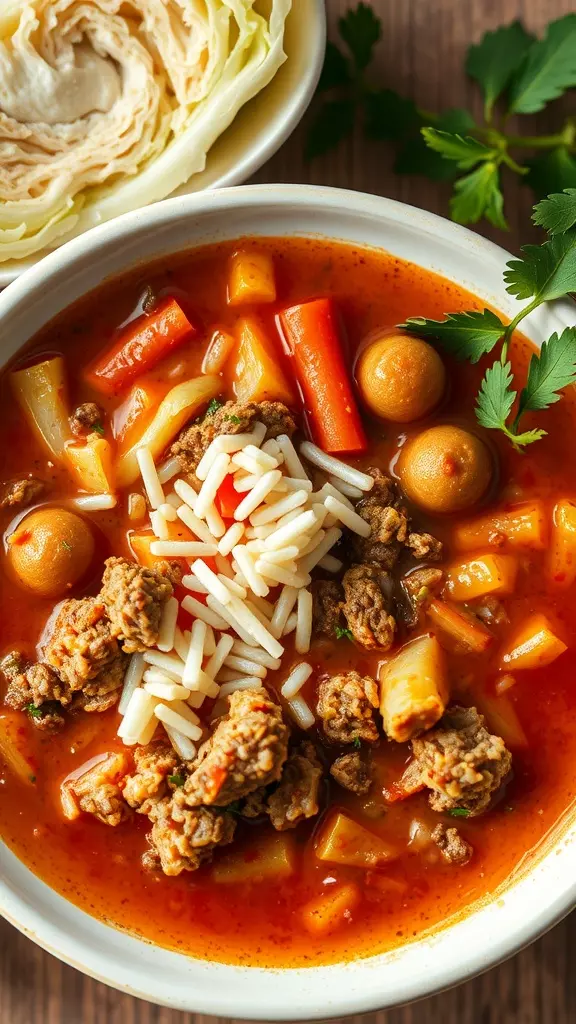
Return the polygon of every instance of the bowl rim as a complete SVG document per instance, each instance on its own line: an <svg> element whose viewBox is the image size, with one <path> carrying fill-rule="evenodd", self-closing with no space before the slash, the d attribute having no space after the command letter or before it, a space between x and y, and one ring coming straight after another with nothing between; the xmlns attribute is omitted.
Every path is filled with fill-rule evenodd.
<svg viewBox="0 0 576 1024"><path fill-rule="evenodd" d="M239 967L195 959L140 940L87 915L36 877L7 847L0 843L0 863L9 866L15 883L0 869L0 914L46 950L90 976L137 997L178 1009L257 1020L319 1019L395 1006L447 989L486 970L523 948L567 914L576 901L576 830L572 821L505 894L508 923L494 935L488 933L495 923L496 909L502 914L500 893L467 915L389 953L324 967L286 968ZM320 209L337 217L343 209L357 218L374 218L379 224L415 228L430 245L444 241L460 250L471 249L486 262L502 268L511 255L491 241L437 215L385 198L341 189L306 185L254 185L188 194L128 213L68 242L25 272L0 295L0 322L28 306L31 297L45 294L51 284L68 275L82 257L96 263L100 254L174 222L208 213L224 216L228 210L283 210L295 204L306 213ZM178 980L192 977L187 995L170 993L166 983L140 968L149 949L177 972ZM563 300L547 307L546 320L561 328L574 320L574 304ZM453 959L433 955L451 934L456 944ZM379 971L398 967L398 978L384 990ZM116 945L132 954L130 965L120 965L113 953ZM51 914L42 914L36 907L50 897ZM424 253L421 266L441 273ZM71 920L81 937L68 933ZM338 239L336 229L320 237ZM207 976L217 983L208 989L205 984ZM313 230L293 233L317 237ZM461 942L472 935L476 942Z"/></svg>

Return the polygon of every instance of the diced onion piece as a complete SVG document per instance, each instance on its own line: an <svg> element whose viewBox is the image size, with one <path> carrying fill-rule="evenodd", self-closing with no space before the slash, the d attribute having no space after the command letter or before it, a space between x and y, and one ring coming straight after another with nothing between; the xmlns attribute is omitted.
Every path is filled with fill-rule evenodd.
<svg viewBox="0 0 576 1024"><path fill-rule="evenodd" d="M182 470L182 466L180 460L177 456L167 458L157 469L158 479L162 485L168 482Z"/></svg>
<svg viewBox="0 0 576 1024"><path fill-rule="evenodd" d="M162 682L145 682L143 687L145 691L157 698L168 701L180 699L186 700L189 696L190 692L188 688L182 685L170 681Z"/></svg>
<svg viewBox="0 0 576 1024"><path fill-rule="evenodd" d="M118 731L119 737L137 741L140 735L149 723L153 715L156 702L154 698L142 688L138 687L133 692L127 705L126 710Z"/></svg>
<svg viewBox="0 0 576 1024"><path fill-rule="evenodd" d="M256 677L241 676L224 683L220 688L220 697L227 697L232 693L242 689L260 689L264 687L261 679Z"/></svg>
<svg viewBox="0 0 576 1024"><path fill-rule="evenodd" d="M307 590L300 590L298 594L297 605L297 622L295 638L295 648L298 653L305 653L309 651L310 647L312 628L312 612L313 602L312 593Z"/></svg>
<svg viewBox="0 0 576 1024"><path fill-rule="evenodd" d="M227 657L232 649L234 642L233 638L228 634L222 634L217 642L215 651L207 663L204 670L208 676L214 679L217 675ZM249 646L247 649L252 650Z"/></svg>
<svg viewBox="0 0 576 1024"><path fill-rule="evenodd" d="M191 740L180 732L163 722L165 730L172 745L179 757L186 761L190 761L194 759L197 752L197 748Z"/></svg>
<svg viewBox="0 0 576 1024"><path fill-rule="evenodd" d="M230 467L230 456L224 452L220 452L216 456L205 478L197 498L194 510L196 515L201 519L206 518L206 514L208 510L213 504L218 489L227 475Z"/></svg>
<svg viewBox="0 0 576 1024"><path fill-rule="evenodd" d="M233 644L232 649L232 653L237 656L247 658L262 665L271 670L277 670L281 664L281 660L273 658L266 652L261 649L255 649L245 644L241 641L236 640Z"/></svg>
<svg viewBox="0 0 576 1024"><path fill-rule="evenodd" d="M237 507L234 513L235 520L240 521L245 520L258 506L281 478L282 474L280 470L276 469L265 473L258 482L240 503Z"/></svg>
<svg viewBox="0 0 576 1024"><path fill-rule="evenodd" d="M311 442L305 441L300 446L300 453L310 462L326 472L364 491L370 491L374 485L374 477L353 468L342 461L327 454Z"/></svg>
<svg viewBox="0 0 576 1024"><path fill-rule="evenodd" d="M180 658L173 654L168 654L152 650L148 650L143 653L144 663L153 665L168 673L170 676L174 676L176 680L181 681L184 667L184 663Z"/></svg>
<svg viewBox="0 0 576 1024"><path fill-rule="evenodd" d="M326 533L322 541L311 553L306 555L299 563L299 571L309 573L338 541L342 535L342 531L336 527L331 527Z"/></svg>
<svg viewBox="0 0 576 1024"><path fill-rule="evenodd" d="M142 494L135 492L131 492L128 497L128 518L133 521L138 521L142 519L146 516L147 508L146 501Z"/></svg>
<svg viewBox="0 0 576 1024"><path fill-rule="evenodd" d="M218 544L218 551L223 556L228 556L241 539L244 533L244 525L241 523L233 523L221 538Z"/></svg>
<svg viewBox="0 0 576 1024"><path fill-rule="evenodd" d="M285 497L264 508L253 513L250 517L250 523L254 526L259 526L264 525L278 519L288 512L306 503L308 499L308 491L302 489L290 493Z"/></svg>
<svg viewBox="0 0 576 1024"><path fill-rule="evenodd" d="M170 558L183 557L187 558L202 557L210 557L215 555L217 551L217 545L214 543L208 543L192 541L170 541L153 541L150 545L150 550L151 554Z"/></svg>
<svg viewBox="0 0 576 1024"><path fill-rule="evenodd" d="M168 540L170 536L166 519L160 510L153 510L150 514L150 521L155 537L161 540Z"/></svg>
<svg viewBox="0 0 576 1024"><path fill-rule="evenodd" d="M210 375L216 375L220 374L229 356L233 350L236 344L236 340L234 336L231 332L221 329L216 329L212 336L207 350L204 356L202 364L202 373Z"/></svg>
<svg viewBox="0 0 576 1024"><path fill-rule="evenodd" d="M284 586L276 603L270 624L270 630L275 637L281 636L289 616L297 600L298 592L297 588L289 586Z"/></svg>
<svg viewBox="0 0 576 1024"><path fill-rule="evenodd" d="M334 515L346 526L351 530L362 537L366 538L370 535L371 529L370 524L355 512L348 509L342 501L329 495L325 500L325 508Z"/></svg>
<svg viewBox="0 0 576 1024"><path fill-rule="evenodd" d="M308 475L291 440L288 435L282 434L276 438L278 444L284 456L286 467L290 476L294 478L308 480Z"/></svg>
<svg viewBox="0 0 576 1024"><path fill-rule="evenodd" d="M207 591L223 604L228 604L231 599L231 595L230 591L212 570L202 560L198 559L192 563L191 567L195 575L204 585L207 589Z"/></svg>
<svg viewBox="0 0 576 1024"><path fill-rule="evenodd" d="M164 704L160 703L154 709L154 715L164 724L169 726L186 737L194 741L200 739L202 735L202 729L198 726L188 721L181 715L176 712L171 708Z"/></svg>
<svg viewBox="0 0 576 1024"><path fill-rule="evenodd" d="M115 507L117 503L117 499L115 495L109 494L100 494L98 495L84 495L78 496L71 500L71 504L83 511L88 512L109 510Z"/></svg>
<svg viewBox="0 0 576 1024"><path fill-rule="evenodd" d="M283 697L288 700L292 700L296 695L310 676L313 670L311 665L305 662L301 662L291 670L280 690Z"/></svg>
<svg viewBox="0 0 576 1024"><path fill-rule="evenodd" d="M239 545L233 549L233 554L242 573L248 583L250 588L256 596L265 597L269 592L269 588L255 569L251 554L245 546Z"/></svg>
<svg viewBox="0 0 576 1024"><path fill-rule="evenodd" d="M144 675L145 667L144 661L142 653L136 653L131 656L125 675L122 689L118 705L118 711L120 715L124 715L133 693L140 684Z"/></svg>
<svg viewBox="0 0 576 1024"><path fill-rule="evenodd" d="M293 699L287 702L287 707L298 726L304 730L311 728L314 724L315 720L314 715L309 706L302 696L296 695Z"/></svg>
<svg viewBox="0 0 576 1024"><path fill-rule="evenodd" d="M228 668L237 670L237 672L266 679L267 671L266 667L258 663L247 658L230 655L224 660L224 665Z"/></svg>
<svg viewBox="0 0 576 1024"><path fill-rule="evenodd" d="M164 652L168 652L172 650L174 646L175 631L179 607L179 603L175 597L171 597L165 603L162 613L158 636L157 646L160 651Z"/></svg>
<svg viewBox="0 0 576 1024"><path fill-rule="evenodd" d="M267 549L277 549L285 547L293 540L298 538L312 530L317 526L317 518L316 513L312 510L308 510L299 514L291 521L282 526L267 538L265 541Z"/></svg>
<svg viewBox="0 0 576 1024"><path fill-rule="evenodd" d="M141 475L148 499L152 509L157 509L165 500L164 492L157 473L152 454L149 448L145 446L137 449L135 453Z"/></svg>

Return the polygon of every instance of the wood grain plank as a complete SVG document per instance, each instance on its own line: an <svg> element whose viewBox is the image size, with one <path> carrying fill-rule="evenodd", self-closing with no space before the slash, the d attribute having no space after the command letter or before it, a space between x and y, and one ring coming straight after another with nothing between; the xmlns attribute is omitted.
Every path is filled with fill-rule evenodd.
<svg viewBox="0 0 576 1024"><path fill-rule="evenodd" d="M372 0L383 21L383 37L378 47L375 79L435 109L465 105L479 113L479 97L462 70L466 47L488 30L520 16L529 28L538 31L551 19L574 10L574 0ZM507 963L451 991L403 1008L351 1018L357 1024L570 1024L576 1020L576 973L572 968L572 954L576 941L576 915L571 916L538 942ZM0 920L0 1024L211 1024L212 1018L167 1010L115 992L57 961ZM252 179L261 182L306 182L352 188L388 196L446 214L449 188L417 178L398 178L392 173L390 149L385 144L367 143L358 135L335 153L307 165L302 158L304 126L300 127L277 155ZM531 193L511 179L506 186L506 204L510 233L489 229L486 234L513 250L528 239ZM348 0L327 0L331 30L348 4ZM225 1017L218 1024L237 1024Z"/></svg>

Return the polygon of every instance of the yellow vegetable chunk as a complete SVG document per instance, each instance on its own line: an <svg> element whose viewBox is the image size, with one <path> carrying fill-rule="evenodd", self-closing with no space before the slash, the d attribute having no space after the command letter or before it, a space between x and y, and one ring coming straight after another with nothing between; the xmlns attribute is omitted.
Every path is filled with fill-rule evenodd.
<svg viewBox="0 0 576 1024"><path fill-rule="evenodd" d="M229 884L267 880L280 880L293 874L296 867L296 857L292 838L287 836L272 836L261 840L256 846L251 846L249 850L237 850L223 856L213 865L212 876L217 883Z"/></svg>
<svg viewBox="0 0 576 1024"><path fill-rule="evenodd" d="M492 642L493 636L484 625L463 610L436 599L428 605L427 612L429 618L445 638L449 640L453 649L473 653L483 653Z"/></svg>
<svg viewBox="0 0 576 1024"><path fill-rule="evenodd" d="M444 654L437 639L431 635L424 635L407 644L381 669L381 701L380 708L386 734L396 742L406 742L421 731L431 728L443 715L448 698L448 692Z"/></svg>
<svg viewBox="0 0 576 1024"><path fill-rule="evenodd" d="M234 389L237 399L241 402L260 402L266 400L280 401L293 408L295 402L295 394L274 352L273 347L262 326L256 319L246 318L239 321L237 334L239 341L234 377Z"/></svg>
<svg viewBox="0 0 576 1024"><path fill-rule="evenodd" d="M272 258L268 253L239 250L233 254L231 261L229 285L228 290L228 304L234 306L254 303L265 303L275 301L276 293L274 270Z"/></svg>
<svg viewBox="0 0 576 1024"><path fill-rule="evenodd" d="M86 491L99 494L104 493L112 493L114 489L114 472L112 447L106 439L91 433L84 444L69 443L65 449L65 453L81 487Z"/></svg>
<svg viewBox="0 0 576 1024"><path fill-rule="evenodd" d="M514 548L526 548L536 550L545 549L547 536L546 523L546 513L542 502L536 500L520 504L510 509L495 512L456 526L453 536L454 547L461 551L469 551L485 546L501 548L507 545Z"/></svg>
<svg viewBox="0 0 576 1024"><path fill-rule="evenodd" d="M513 592L517 573L517 560L509 555L487 553L472 559L455 564L448 568L444 590L446 595L457 601L470 601L488 595L505 595Z"/></svg>
<svg viewBox="0 0 576 1024"><path fill-rule="evenodd" d="M501 737L508 748L527 748L528 740L515 708L509 697L505 695L493 696L486 694L475 695L474 702L479 712L485 717L488 730Z"/></svg>
<svg viewBox="0 0 576 1024"><path fill-rule="evenodd" d="M367 869L397 858L400 852L393 846L339 811L322 829L315 851L318 860Z"/></svg>
<svg viewBox="0 0 576 1024"><path fill-rule="evenodd" d="M11 373L10 378L15 396L25 415L31 428L44 443L50 452L58 458L62 456L65 444L71 437L67 399L67 385L64 359L59 355Z"/></svg>
<svg viewBox="0 0 576 1024"><path fill-rule="evenodd" d="M556 504L553 513L553 526L551 542L548 557L548 568L549 576L557 588L565 589L571 586L576 578L576 502L564 498Z"/></svg>
<svg viewBox="0 0 576 1024"><path fill-rule="evenodd" d="M521 626L501 656L501 667L508 669L535 669L547 666L566 650L567 646L554 632L549 620L542 613L536 613L528 618Z"/></svg>
<svg viewBox="0 0 576 1024"><path fill-rule="evenodd" d="M303 924L312 934L324 934L332 931L348 919L350 914L360 901L360 893L358 887L352 883L331 890L325 894L310 902L303 907L301 912Z"/></svg>
<svg viewBox="0 0 576 1024"><path fill-rule="evenodd" d="M2 762L16 775L21 782L27 785L32 785L35 780L35 773L33 765L21 748L25 744L21 737L22 731L22 718L20 714L12 714L3 707L2 712L2 720L0 724L0 767Z"/></svg>

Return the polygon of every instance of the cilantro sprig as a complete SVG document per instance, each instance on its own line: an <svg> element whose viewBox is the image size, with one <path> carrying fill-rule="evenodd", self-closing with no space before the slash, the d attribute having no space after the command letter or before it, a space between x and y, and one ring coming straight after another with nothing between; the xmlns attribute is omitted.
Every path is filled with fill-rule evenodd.
<svg viewBox="0 0 576 1024"><path fill-rule="evenodd" d="M433 340L448 354L458 359L475 363L501 345L500 356L485 372L476 401L476 418L484 428L503 432L518 451L546 436L546 431L538 426L521 430L521 422L526 414L545 410L558 401L564 388L576 382L576 327L568 327L560 334L555 332L542 345L540 352L532 355L525 385L518 392L508 354L509 344L514 331L525 317L543 303L566 296L576 291L576 189L547 197L534 208L533 221L548 230L550 237L540 246L530 245L522 248L522 257L507 264L504 279L507 291L527 303L508 324L489 309L448 314L442 322L414 316L401 325L407 331Z"/></svg>
<svg viewBox="0 0 576 1024"><path fill-rule="evenodd" d="M451 109L439 113L424 110L386 84L372 82L371 67L382 32L382 23L369 5L361 0L338 20L338 42L329 41L317 92L318 97L305 143L305 155L309 160L320 156L351 138L358 125L370 140L392 142L396 147L395 171L400 174L419 174L434 180L454 180L454 191L450 204L450 216L459 223L475 223L483 217L499 228L507 228L501 178L508 171L520 176L539 196L576 188L576 117L570 116L558 129L546 135L511 135L506 128L509 116L536 113L576 85L576 13L551 21L540 40L527 32L518 20L487 33L467 51L465 69L483 93L483 118L477 121L467 110ZM559 224L567 223L563 210L558 212Z"/></svg>

